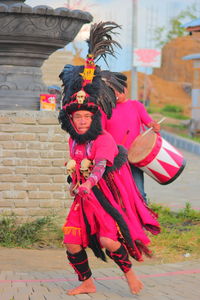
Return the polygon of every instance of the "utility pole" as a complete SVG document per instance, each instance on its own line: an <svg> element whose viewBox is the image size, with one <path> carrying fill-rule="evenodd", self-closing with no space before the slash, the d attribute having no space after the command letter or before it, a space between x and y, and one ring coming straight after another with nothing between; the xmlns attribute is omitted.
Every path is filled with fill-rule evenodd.
<svg viewBox="0 0 200 300"><path fill-rule="evenodd" d="M134 56L134 48L136 48L137 44L137 0L132 0L132 45L131 49L132 53L131 58L132 56L131 67L131 97L132 99L136 99L138 98L137 77L137 68L133 66Z"/></svg>

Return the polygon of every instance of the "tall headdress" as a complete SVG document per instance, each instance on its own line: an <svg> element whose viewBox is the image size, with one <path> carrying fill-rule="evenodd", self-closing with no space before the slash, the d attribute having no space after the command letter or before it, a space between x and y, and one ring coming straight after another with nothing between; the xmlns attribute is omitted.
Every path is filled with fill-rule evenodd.
<svg viewBox="0 0 200 300"><path fill-rule="evenodd" d="M78 143L83 143L89 140L95 139L101 132L100 109L102 109L109 119L111 117L112 111L116 104L116 97L114 91L115 89L123 93L124 88L126 85L126 76L121 73L103 70L95 63L102 57L107 64L106 59L107 55L115 56L114 48L117 47L121 48L120 44L116 41L112 39L112 35L117 33L115 30L121 28L119 25L113 22L101 22L91 26L89 38L87 41L88 47L88 52L85 64L80 66L66 65L59 76L63 83L64 90L63 91L63 108L60 112L59 119L62 129L67 131ZM84 134L79 134L76 130L70 117L73 112L78 110L89 110L94 114L92 123L90 129Z"/></svg>

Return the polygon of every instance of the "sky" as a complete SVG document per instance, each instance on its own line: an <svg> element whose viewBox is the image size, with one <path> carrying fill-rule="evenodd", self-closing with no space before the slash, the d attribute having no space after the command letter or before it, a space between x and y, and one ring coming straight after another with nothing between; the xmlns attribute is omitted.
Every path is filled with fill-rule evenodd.
<svg viewBox="0 0 200 300"><path fill-rule="evenodd" d="M85 10L89 12L93 15L93 22L106 21L113 21L123 26L117 37L117 39L122 46L122 50L118 49L116 53L117 59L113 58L108 58L109 67L114 71L120 71L129 70L132 68L132 64L133 54L132 56L133 45L137 48L148 48L152 49L155 48L155 42L153 39L156 27L167 26L171 18L175 16L180 12L195 3L200 9L200 0L124 0L45 0L26 0L25 3L31 6L43 5L47 5L54 8L67 6L73 9ZM87 39L90 26L91 25L87 24L83 26L81 31L75 39L76 46L82 49L81 55L85 58L87 50L87 46L84 41ZM73 51L72 43L66 46L67 51ZM138 4L136 6L137 10L134 11L133 6L134 1ZM101 63L101 67L106 67L102 61ZM132 16L134 16L134 22L132 17ZM187 22L191 20L186 20Z"/></svg>

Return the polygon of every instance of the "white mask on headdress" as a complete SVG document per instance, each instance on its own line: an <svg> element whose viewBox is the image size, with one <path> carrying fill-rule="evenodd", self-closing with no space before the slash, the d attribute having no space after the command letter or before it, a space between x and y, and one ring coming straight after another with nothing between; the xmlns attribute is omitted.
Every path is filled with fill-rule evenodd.
<svg viewBox="0 0 200 300"><path fill-rule="evenodd" d="M86 97L86 95L85 91L81 90L78 92L77 91L76 99L78 103L79 104L83 104L84 101Z"/></svg>

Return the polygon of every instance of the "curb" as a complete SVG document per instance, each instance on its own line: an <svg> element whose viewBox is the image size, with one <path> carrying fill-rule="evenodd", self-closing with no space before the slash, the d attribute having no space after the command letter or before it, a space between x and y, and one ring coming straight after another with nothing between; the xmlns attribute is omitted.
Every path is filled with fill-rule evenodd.
<svg viewBox="0 0 200 300"><path fill-rule="evenodd" d="M194 142L187 139L174 134L168 132L163 130L161 130L161 136L174 146L178 148L182 149L200 156L200 143Z"/></svg>

